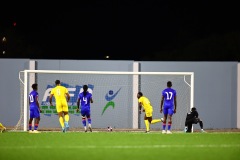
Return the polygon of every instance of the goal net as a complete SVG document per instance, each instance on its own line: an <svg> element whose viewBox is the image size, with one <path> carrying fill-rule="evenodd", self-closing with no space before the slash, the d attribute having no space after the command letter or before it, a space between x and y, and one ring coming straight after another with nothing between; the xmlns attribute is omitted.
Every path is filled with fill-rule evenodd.
<svg viewBox="0 0 240 160"><path fill-rule="evenodd" d="M172 81L173 85L172 87L177 91L177 113L173 115L172 130L182 130L184 127L185 118L187 113L193 105L193 98L194 92L193 88L194 82L194 72L115 72L93 71L70 71L48 70L25 70L19 72L20 88L21 97L20 102L20 118L14 129L19 130L27 131L28 129L29 110L28 103L28 95L32 90L31 85L38 82L39 103L42 111L41 116L41 120L39 126L39 130L60 130L60 126L55 106L50 106L49 101L50 90L56 85L54 83L57 79L61 81L61 85L66 87L70 93L69 109L70 121L69 119L70 130L82 130L81 113L76 112L78 95L82 90L82 86L86 84L89 86L89 92L91 92L93 96L93 103L91 103L91 109L92 129L106 129L109 125L114 129L144 129L145 125L143 119L144 114L139 114L138 109L138 103L137 94L140 90L145 96L149 98L153 107L153 119L164 117L160 111L161 91L167 87L167 81ZM151 125L151 129L162 130L162 124L157 122L157 124ZM55 104L54 97L53 99L53 104Z"/></svg>

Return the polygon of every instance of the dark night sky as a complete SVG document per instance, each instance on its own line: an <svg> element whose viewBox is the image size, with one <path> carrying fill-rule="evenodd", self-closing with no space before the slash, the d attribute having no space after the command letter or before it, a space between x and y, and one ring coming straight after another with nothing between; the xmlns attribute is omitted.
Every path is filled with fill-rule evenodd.
<svg viewBox="0 0 240 160"><path fill-rule="evenodd" d="M239 5L226 1L222 2L202 1L192 2L152 0L104 0L90 1L71 3L64 2L64 3L49 4L43 3L29 4L1 5L0 18L0 34L1 38L6 37L7 41L1 43L1 50L0 58L21 58L44 59L104 59L107 54L111 59L116 60L147 60L170 61L240 61L240 32L239 17L240 13ZM5 54L1 53L5 50Z"/></svg>

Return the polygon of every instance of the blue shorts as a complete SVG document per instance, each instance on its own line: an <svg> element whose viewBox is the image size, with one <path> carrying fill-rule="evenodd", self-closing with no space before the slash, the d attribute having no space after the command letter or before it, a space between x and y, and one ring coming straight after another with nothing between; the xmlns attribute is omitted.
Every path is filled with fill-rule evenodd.
<svg viewBox="0 0 240 160"><path fill-rule="evenodd" d="M163 109L163 113L164 115L168 115L172 116L174 112L174 108L172 107L164 107Z"/></svg>
<svg viewBox="0 0 240 160"><path fill-rule="evenodd" d="M40 117L40 113L38 107L36 106L34 107L30 107L30 118L39 118Z"/></svg>
<svg viewBox="0 0 240 160"><path fill-rule="evenodd" d="M81 114L83 117L87 116L85 117L90 117L90 109L81 109Z"/></svg>

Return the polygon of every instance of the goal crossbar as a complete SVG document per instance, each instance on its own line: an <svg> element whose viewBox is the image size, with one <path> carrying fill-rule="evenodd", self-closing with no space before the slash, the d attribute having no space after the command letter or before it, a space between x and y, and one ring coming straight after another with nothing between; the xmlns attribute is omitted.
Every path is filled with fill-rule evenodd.
<svg viewBox="0 0 240 160"><path fill-rule="evenodd" d="M23 125L23 130L26 131L27 131L28 121L28 114L27 116L28 110L28 95L29 85L28 79L29 73L36 74L42 74L46 73L51 74L89 74L98 75L96 74L105 75L132 75L134 80L133 81L133 97L135 97L137 92L138 92L138 87L136 87L136 86L140 85L138 83L138 77L136 80L136 76L139 75L180 75L184 76L184 80L187 85L191 88L190 107L192 108L194 105L194 72L144 72L118 71L82 71L64 70L25 70L19 72L19 78L20 82L24 85L24 95L23 108L24 112ZM191 77L190 79L191 83L189 85L189 83L185 81L185 76L187 75ZM24 73L24 80L22 80L20 74ZM137 102L133 102L133 106L138 104L137 103ZM138 112L138 110L134 111L137 112Z"/></svg>

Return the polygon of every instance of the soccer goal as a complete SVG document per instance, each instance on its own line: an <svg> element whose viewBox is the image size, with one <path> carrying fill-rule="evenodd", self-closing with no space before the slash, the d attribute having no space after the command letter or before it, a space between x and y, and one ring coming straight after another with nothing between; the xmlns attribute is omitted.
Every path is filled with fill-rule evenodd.
<svg viewBox="0 0 240 160"><path fill-rule="evenodd" d="M39 102L42 111L39 129L48 130L60 129L60 126L55 106L49 106L49 97L51 89L56 86L54 83L57 79L61 81L61 85L65 86L68 90L70 94L69 109L70 119L69 124L71 129L82 129L81 116L77 111L76 113L77 104L76 104L78 95L82 90L82 86L86 84L90 87L88 91L92 93L94 102L91 105L91 109L92 127L96 129L103 129L110 126L114 129L140 129L145 128L143 120L143 114L140 115L138 111L138 103L137 94L140 90L145 96L149 98L154 109L153 118L160 118L164 115L159 113L160 108L161 94L162 90L166 88L167 81L172 81L173 85L172 88L176 89L177 93L177 112L173 117L172 129L180 130L184 129L184 125L186 114L194 104L194 72L121 72L99 71L88 71L44 70L25 70L19 72L20 88L21 95L20 104L20 118L15 128L17 130L27 131L28 127L29 110L28 107L28 95L32 89L31 86L34 83L38 83ZM161 124L156 125L152 125L151 128L155 128L161 130Z"/></svg>

